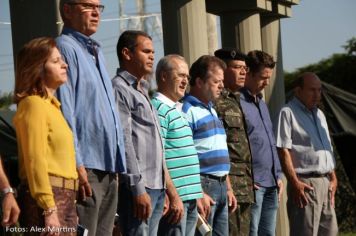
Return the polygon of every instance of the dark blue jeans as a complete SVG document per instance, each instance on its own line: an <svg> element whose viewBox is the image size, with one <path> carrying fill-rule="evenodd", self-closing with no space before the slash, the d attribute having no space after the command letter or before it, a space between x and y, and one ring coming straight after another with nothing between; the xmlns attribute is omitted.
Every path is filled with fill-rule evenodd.
<svg viewBox="0 0 356 236"><path fill-rule="evenodd" d="M229 234L228 221L228 213L227 194L227 190L226 181L221 182L217 180L201 175L201 182L204 193L209 195L216 203L215 205L211 206L211 211L210 215L208 219L208 223L210 224L213 229L212 235L226 236ZM201 234L197 233L199 235Z"/></svg>
<svg viewBox="0 0 356 236"><path fill-rule="evenodd" d="M133 197L131 191L126 187L120 185L119 195L120 195L118 207L118 213L120 217L120 227L124 236L156 236L157 234L159 222L162 216L164 204L165 192L163 189L150 189L146 188L146 191L149 195L151 199L152 214L147 221L142 221L133 216Z"/></svg>
<svg viewBox="0 0 356 236"><path fill-rule="evenodd" d="M276 222L276 218L278 206L278 196L277 187L270 187L266 188L261 186L258 190L255 190L256 196L256 203L253 204L251 210L250 234L250 236L274 236L275 234Z"/></svg>
<svg viewBox="0 0 356 236"><path fill-rule="evenodd" d="M166 219L164 218L161 219L159 227L158 235L173 236L194 236L198 217L197 210L196 201L195 199L193 200L188 200L183 202L184 210L184 215L181 221L177 224L173 225L168 223Z"/></svg>

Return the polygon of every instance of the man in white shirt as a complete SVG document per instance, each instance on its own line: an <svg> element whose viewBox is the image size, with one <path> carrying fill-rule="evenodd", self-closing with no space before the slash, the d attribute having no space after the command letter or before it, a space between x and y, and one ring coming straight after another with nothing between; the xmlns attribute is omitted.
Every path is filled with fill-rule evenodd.
<svg viewBox="0 0 356 236"><path fill-rule="evenodd" d="M278 150L283 170L288 180L288 200L287 205L291 236L298 235L337 235L338 229L335 212L334 205L335 194L337 186L337 179L335 173L335 161L325 116L317 106L320 101L321 95L321 82L315 73L308 72L303 74L296 80L295 87L295 98L288 103L280 112L276 133Z"/></svg>

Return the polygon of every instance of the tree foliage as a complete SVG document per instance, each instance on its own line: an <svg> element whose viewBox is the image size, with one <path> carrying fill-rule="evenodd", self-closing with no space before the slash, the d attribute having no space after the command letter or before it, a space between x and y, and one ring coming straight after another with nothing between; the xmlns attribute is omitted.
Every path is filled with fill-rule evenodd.
<svg viewBox="0 0 356 236"><path fill-rule="evenodd" d="M356 37L354 37L352 38L346 42L348 43L342 47L346 50L346 51L348 55L356 55Z"/></svg>
<svg viewBox="0 0 356 236"><path fill-rule="evenodd" d="M3 93L0 97L0 109L9 107L13 102L13 93L9 92L10 93Z"/></svg>
<svg viewBox="0 0 356 236"><path fill-rule="evenodd" d="M322 81L326 82L349 92L356 94L356 39L355 37L347 41L347 45L343 46L347 52L340 54L334 54L328 58L322 60L317 63L307 65L298 69L290 73L285 71L285 84L286 92L290 91L292 84L293 80L300 74L308 71L316 73Z"/></svg>

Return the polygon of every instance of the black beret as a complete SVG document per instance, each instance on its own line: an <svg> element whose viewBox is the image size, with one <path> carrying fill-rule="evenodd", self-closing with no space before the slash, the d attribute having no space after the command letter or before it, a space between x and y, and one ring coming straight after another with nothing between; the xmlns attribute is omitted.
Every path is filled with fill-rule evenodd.
<svg viewBox="0 0 356 236"><path fill-rule="evenodd" d="M219 58L223 60L238 60L245 61L247 56L241 52L237 49L231 48L221 48L223 49L219 49L214 52L214 55Z"/></svg>

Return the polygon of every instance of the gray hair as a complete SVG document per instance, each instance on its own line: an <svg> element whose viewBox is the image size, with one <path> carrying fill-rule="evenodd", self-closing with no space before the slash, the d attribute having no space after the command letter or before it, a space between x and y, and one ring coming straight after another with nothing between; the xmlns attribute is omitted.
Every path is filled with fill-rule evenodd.
<svg viewBox="0 0 356 236"><path fill-rule="evenodd" d="M157 65L155 74L157 83L159 82L160 78L162 72L167 72L172 70L174 65L173 65L172 61L176 59L176 60L180 60L186 63L185 58L177 54L169 54L160 59L160 60Z"/></svg>

